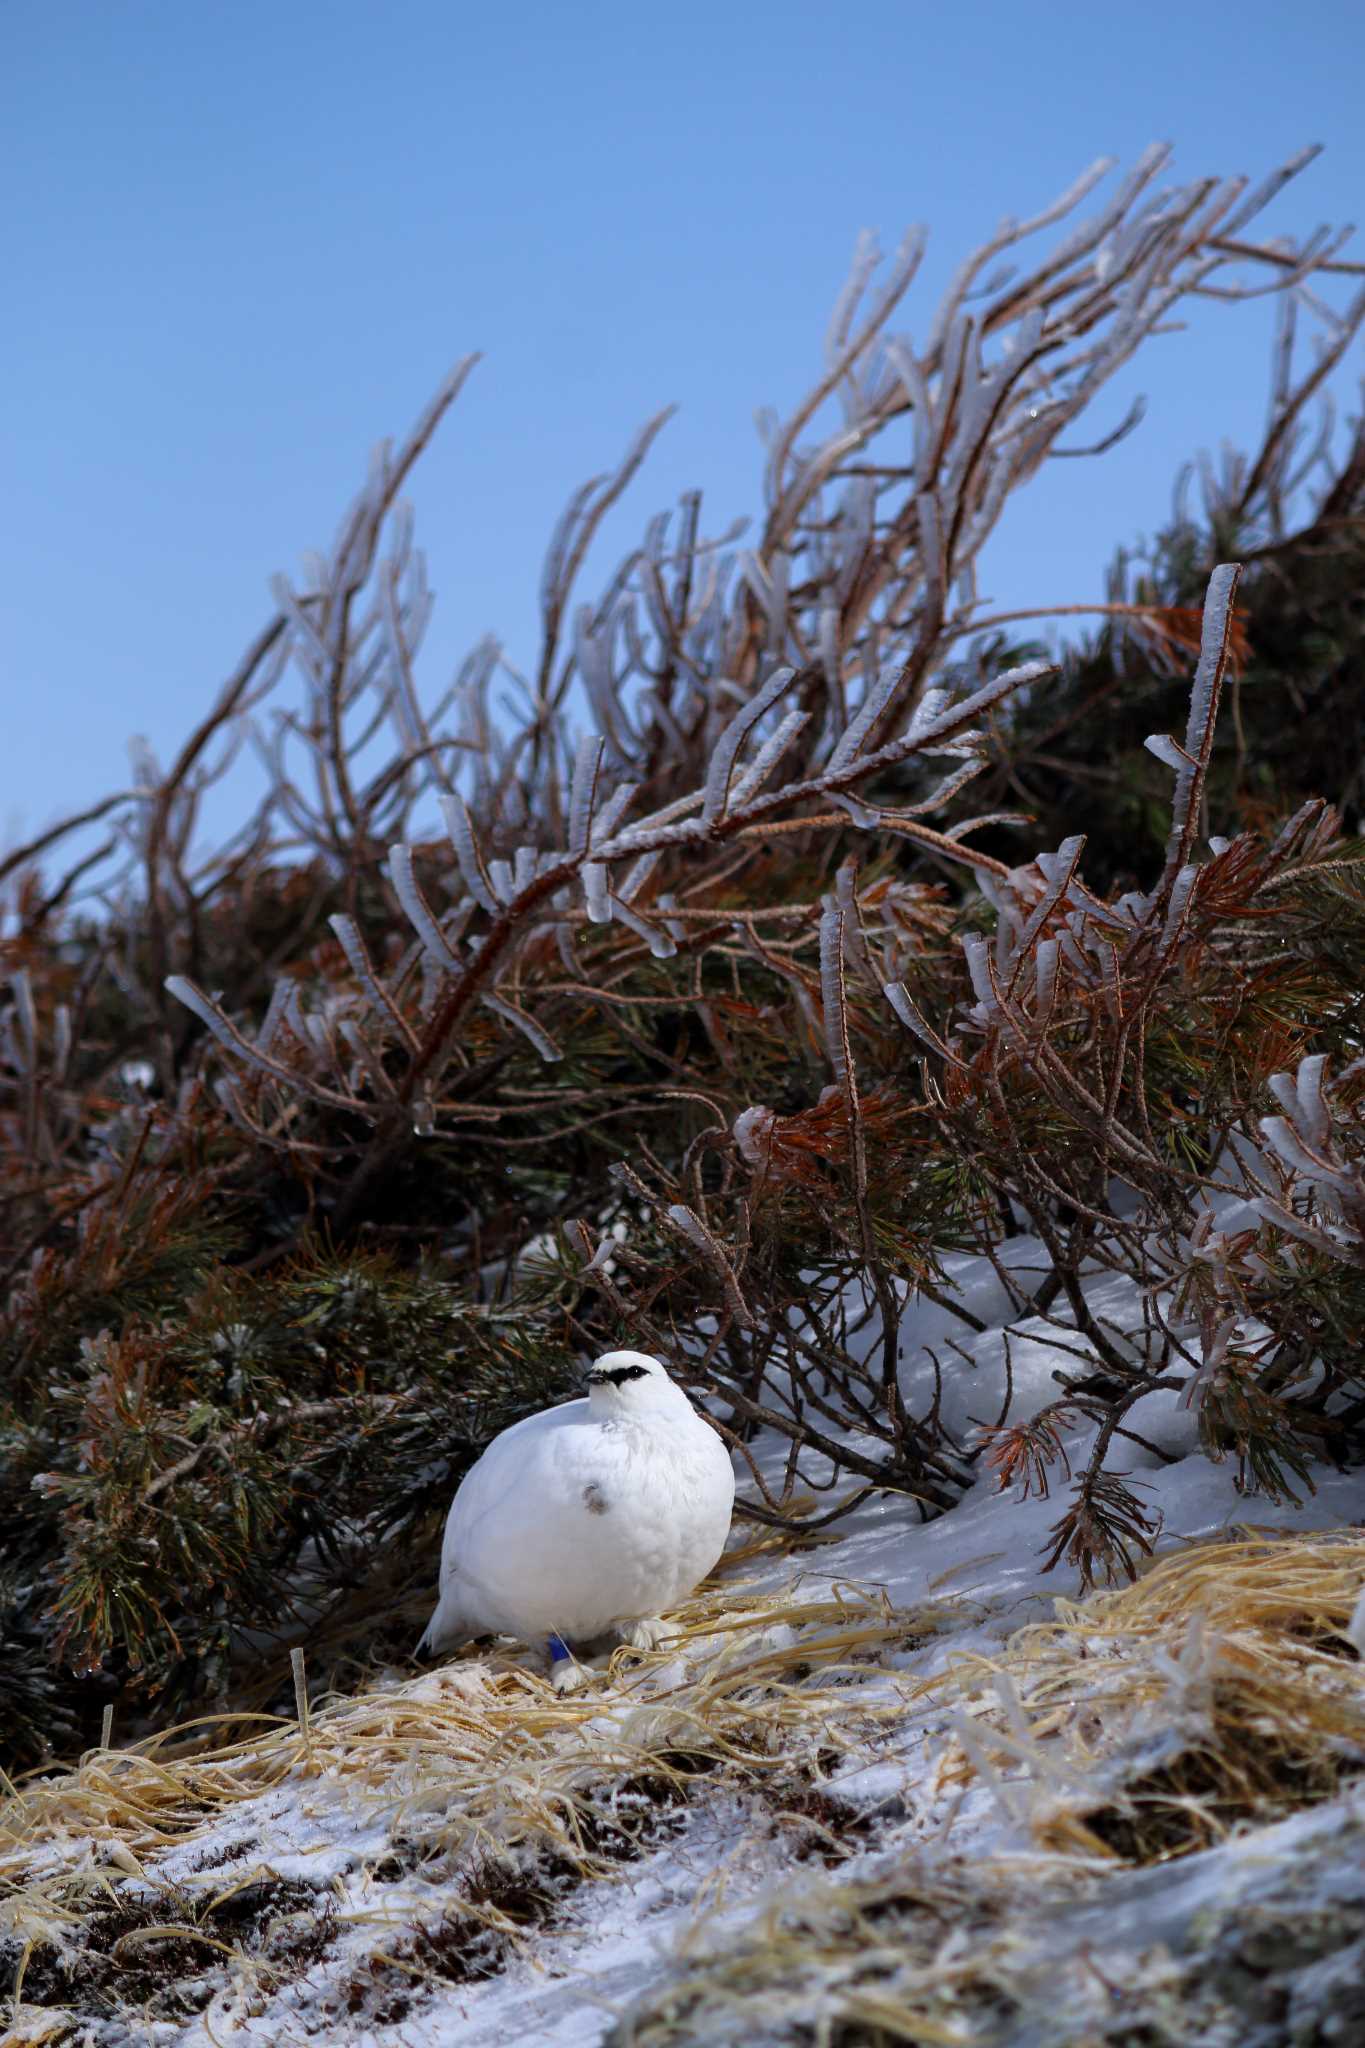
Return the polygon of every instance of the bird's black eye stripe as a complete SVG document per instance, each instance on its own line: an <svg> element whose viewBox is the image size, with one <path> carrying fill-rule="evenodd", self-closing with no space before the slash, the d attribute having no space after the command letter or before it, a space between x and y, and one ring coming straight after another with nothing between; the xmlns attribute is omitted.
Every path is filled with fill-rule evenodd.
<svg viewBox="0 0 1365 2048"><path fill-rule="evenodd" d="M612 1371L595 1373L592 1377L599 1381L605 1380L618 1387L628 1381L648 1377L647 1369L637 1366L631 1366Z"/></svg>

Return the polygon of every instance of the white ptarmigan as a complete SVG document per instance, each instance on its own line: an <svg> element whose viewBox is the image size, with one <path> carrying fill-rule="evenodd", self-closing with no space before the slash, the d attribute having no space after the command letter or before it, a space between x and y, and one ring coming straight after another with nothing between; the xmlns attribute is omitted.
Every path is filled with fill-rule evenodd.
<svg viewBox="0 0 1365 2048"><path fill-rule="evenodd" d="M547 1643L555 1689L572 1690L585 1674L570 1652L610 1635L643 1649L658 1643L660 1615L692 1591L719 1559L730 1527L735 1488L730 1453L656 1358L625 1349L600 1357L588 1373L588 1396L533 1414L496 1437L461 1482L449 1512L443 1542L438 1605L417 1649L437 1655L487 1632Z"/></svg>

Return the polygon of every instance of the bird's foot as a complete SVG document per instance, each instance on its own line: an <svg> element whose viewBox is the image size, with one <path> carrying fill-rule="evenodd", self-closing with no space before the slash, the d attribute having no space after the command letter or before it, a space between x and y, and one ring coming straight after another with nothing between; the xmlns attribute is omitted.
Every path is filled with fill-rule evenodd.
<svg viewBox="0 0 1365 2048"><path fill-rule="evenodd" d="M588 1669L576 1660L568 1646L560 1637L550 1637L548 1646L550 1682L556 1694L562 1696L577 1690L586 1683L590 1675Z"/></svg>
<svg viewBox="0 0 1365 2048"><path fill-rule="evenodd" d="M619 1640L623 1646L643 1651L652 1651L659 1646L665 1633L662 1621L656 1617L640 1619L622 1626L617 1632Z"/></svg>

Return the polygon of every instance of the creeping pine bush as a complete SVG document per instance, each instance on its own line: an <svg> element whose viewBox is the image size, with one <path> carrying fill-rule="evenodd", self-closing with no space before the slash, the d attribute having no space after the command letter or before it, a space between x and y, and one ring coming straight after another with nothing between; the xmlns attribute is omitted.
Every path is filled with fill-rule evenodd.
<svg viewBox="0 0 1365 2048"><path fill-rule="evenodd" d="M594 597L582 590L590 552L666 417L569 503L544 562L539 655L524 671L484 638L442 694L417 680L431 599L402 488L473 367L463 362L398 449L383 443L331 549L274 586L275 611L172 762L137 751L134 783L0 862L9 999L0 1028L1 1512L12 1537L0 1576L0 1721L20 1762L88 1740L111 1698L127 1721L194 1701L269 1701L299 1640L322 1671L405 1650L421 1622L450 1484L496 1428L567 1391L584 1351L625 1337L655 1345L708 1394L742 1453L762 1427L831 1461L830 1514L866 1487L893 1486L925 1517L950 1508L984 1454L1003 1475L1070 1487L1053 1543L1091 1575L1124 1570L1152 1537L1142 1505L1103 1464L1104 1445L1145 1391L1197 1377L1205 1448L1269 1490L1306 1485L1311 1460L1354 1454L1364 1410L1353 1342L1365 1259L1359 1001L1365 929L1360 857L1332 805L1360 799L1358 728L1337 720L1359 677L1364 438L1309 424L1365 315L1337 237L1257 242L1256 216L1307 154L1253 189L1238 178L1164 187L1161 149L1084 213L1108 165L974 253L913 341L894 327L924 250L916 229L887 266L861 241L810 393L785 420L765 413L761 509L752 531L708 529L699 492L656 516ZM1271 290L1285 309L1263 448L1202 475L1202 506L1118 566L1084 640L1059 656L1019 636L1039 615L991 614L976 569L1010 496L1051 458L1104 451L1112 423L1087 424L1111 377L1195 296L1232 302ZM916 1292L973 1328L943 1261L975 1248L1076 1361L1051 1408L964 1440L901 1384L898 1318ZM247 741L265 768L257 801L225 845L203 844L201 800ZM1093 1315L1081 1278L1108 1266L1139 1283L1142 1327L1118 1332ZM1063 1422L1080 1412L1099 1422L1096 1460L1068 1481L1058 1465ZM1024 1229L1044 1248L1026 1298L1000 1246ZM752 1512L787 1522L791 1491L769 1487ZM1219 1228L1211 1198L1241 1198L1237 1228Z"/></svg>

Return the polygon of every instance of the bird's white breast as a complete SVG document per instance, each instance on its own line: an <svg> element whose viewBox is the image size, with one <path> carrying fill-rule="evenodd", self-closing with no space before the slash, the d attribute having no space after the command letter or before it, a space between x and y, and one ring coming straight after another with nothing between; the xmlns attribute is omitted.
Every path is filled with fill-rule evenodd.
<svg viewBox="0 0 1365 2048"><path fill-rule="evenodd" d="M474 1627L526 1637L555 1634L584 1641L620 1623L657 1614L688 1594L714 1565L724 1546L733 1506L733 1471L724 1445L681 1397L662 1413L602 1421L583 1400L529 1418L495 1440L461 1485L448 1519L442 1562L442 1591Z"/></svg>

